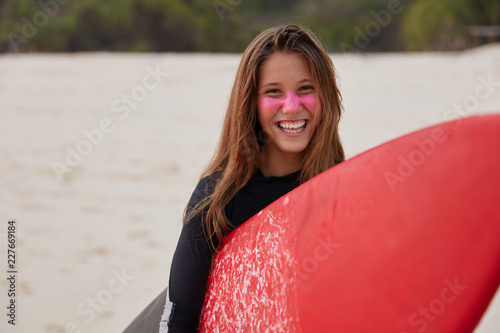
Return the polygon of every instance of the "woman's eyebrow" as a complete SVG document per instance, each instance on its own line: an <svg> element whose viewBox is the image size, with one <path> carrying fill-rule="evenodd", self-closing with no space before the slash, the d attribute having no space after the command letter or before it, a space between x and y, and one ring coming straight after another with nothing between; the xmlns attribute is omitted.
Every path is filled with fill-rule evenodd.
<svg viewBox="0 0 500 333"><path fill-rule="evenodd" d="M269 82L271 83L267 83L260 86L259 89L264 89L262 88L270 87L279 86L280 84L276 82ZM308 83L313 83L313 80L310 78L304 78L298 82L298 84L302 84L307 82Z"/></svg>
<svg viewBox="0 0 500 333"><path fill-rule="evenodd" d="M273 82L269 83L259 86L261 87L259 88L262 88L270 86L279 86L279 83Z"/></svg>

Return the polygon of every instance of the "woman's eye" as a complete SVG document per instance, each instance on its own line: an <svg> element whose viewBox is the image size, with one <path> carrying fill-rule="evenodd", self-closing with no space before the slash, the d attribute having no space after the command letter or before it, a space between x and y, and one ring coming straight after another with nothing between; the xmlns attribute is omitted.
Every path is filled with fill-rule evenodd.
<svg viewBox="0 0 500 333"><path fill-rule="evenodd" d="M264 93L269 94L273 94L280 93L279 89L271 89L269 90L268 90Z"/></svg>
<svg viewBox="0 0 500 333"><path fill-rule="evenodd" d="M301 91L310 91L314 90L314 87L310 86L304 86L299 89Z"/></svg>

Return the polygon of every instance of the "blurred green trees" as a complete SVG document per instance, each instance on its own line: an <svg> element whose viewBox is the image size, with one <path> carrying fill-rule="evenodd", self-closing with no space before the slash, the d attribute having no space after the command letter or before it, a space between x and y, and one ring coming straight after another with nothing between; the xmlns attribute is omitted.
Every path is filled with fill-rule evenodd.
<svg viewBox="0 0 500 333"><path fill-rule="evenodd" d="M425 50L445 50L466 48L479 42L473 39L470 33L471 27L479 25L486 26L495 26L499 24L500 5L500 1L496 0L420 0L415 2L403 16L402 27L402 32L405 37L405 48L412 51ZM494 38L489 38L489 41L494 41Z"/></svg>
<svg viewBox="0 0 500 333"><path fill-rule="evenodd" d="M307 27L319 35L331 52L350 51L448 50L469 47L483 42L498 40L494 37L474 39L470 37L470 27L476 25L494 26L499 24L500 0L273 0L62 0L0 0L0 52L73 52L80 51L187 52L241 52L257 33L263 29L278 24L297 23Z"/></svg>

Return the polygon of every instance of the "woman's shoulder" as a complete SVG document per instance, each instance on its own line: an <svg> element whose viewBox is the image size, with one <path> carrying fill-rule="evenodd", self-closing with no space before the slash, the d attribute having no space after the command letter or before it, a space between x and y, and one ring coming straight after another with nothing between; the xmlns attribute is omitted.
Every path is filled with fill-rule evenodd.
<svg viewBox="0 0 500 333"><path fill-rule="evenodd" d="M221 173L222 172L218 171L210 174L201 178L197 185L195 189L195 191L199 191L204 192L205 195L209 195L213 192L217 182L220 177Z"/></svg>
<svg viewBox="0 0 500 333"><path fill-rule="evenodd" d="M188 204L188 208L193 208L201 201L205 198L213 193L218 179L221 173L222 172L215 172L201 178L194 190L192 194Z"/></svg>

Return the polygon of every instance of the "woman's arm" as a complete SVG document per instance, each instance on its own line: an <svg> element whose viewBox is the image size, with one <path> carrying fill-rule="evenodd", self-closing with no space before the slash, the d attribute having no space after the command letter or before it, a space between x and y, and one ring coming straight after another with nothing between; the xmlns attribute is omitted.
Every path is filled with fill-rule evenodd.
<svg viewBox="0 0 500 333"><path fill-rule="evenodd" d="M213 252L209 241L207 241L203 223L202 214L198 214L184 225L172 260L169 285L168 296L171 306L168 325L169 328L168 333L187 332L196 332L203 303L206 285L210 269ZM213 190L213 182L209 177L205 177L200 182L196 188L188 204L186 215L188 215L198 202Z"/></svg>

